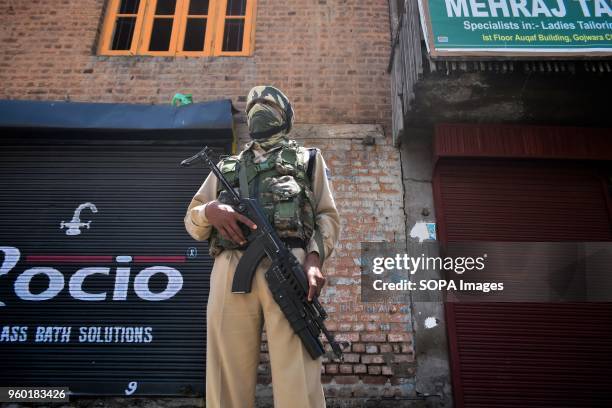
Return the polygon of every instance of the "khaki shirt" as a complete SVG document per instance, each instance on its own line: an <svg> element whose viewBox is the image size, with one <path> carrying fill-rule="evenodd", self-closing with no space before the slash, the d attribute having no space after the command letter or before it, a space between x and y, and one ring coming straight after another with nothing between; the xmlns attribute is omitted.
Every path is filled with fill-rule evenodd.
<svg viewBox="0 0 612 408"><path fill-rule="evenodd" d="M332 254L338 240L340 227L339 216L333 196L327 175L329 171L319 150L317 148L316 163L313 173L313 180L312 184L316 207L316 221L323 238L324 252L326 260ZM184 220L186 229L190 236L196 240L200 241L208 239L213 228L205 214L206 205L217 198L217 177L211 172L190 202ZM307 246L307 253L316 252L321 255L316 241L313 236ZM255 152L255 157L264 158L266 154L274 150L274 148L266 152ZM245 150L251 148L252 143L245 145ZM308 156L308 152L305 148L305 155ZM303 158L307 161L308 157Z"/></svg>

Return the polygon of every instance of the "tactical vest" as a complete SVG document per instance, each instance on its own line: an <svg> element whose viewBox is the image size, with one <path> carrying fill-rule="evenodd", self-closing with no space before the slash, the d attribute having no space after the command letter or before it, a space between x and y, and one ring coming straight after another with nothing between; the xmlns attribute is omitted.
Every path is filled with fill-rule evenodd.
<svg viewBox="0 0 612 408"><path fill-rule="evenodd" d="M220 164L220 170L234 189L240 193L239 178L240 166L245 165L249 191L249 196L257 199L269 221L283 240L294 243L299 242L305 247L314 233L316 222L316 214L311 182L307 175L307 162L304 158L305 149L292 140L285 145L268 154L265 161L257 163L253 162L254 154L250 149L237 156L231 156L223 160ZM213 258L225 249L246 249L222 237L214 227L209 240L209 253ZM218 201L227 204L233 204L219 183L218 192ZM239 222L245 236L248 234L248 228Z"/></svg>

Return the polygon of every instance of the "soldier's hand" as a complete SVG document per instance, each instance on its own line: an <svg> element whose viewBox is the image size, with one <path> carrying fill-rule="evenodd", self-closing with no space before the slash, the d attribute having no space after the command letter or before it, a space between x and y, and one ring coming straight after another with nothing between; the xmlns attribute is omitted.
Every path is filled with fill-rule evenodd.
<svg viewBox="0 0 612 408"><path fill-rule="evenodd" d="M223 238L230 240L239 245L246 243L246 239L238 223L240 222L255 230L257 227L251 220L238 212L231 206L226 204L222 204L216 200L207 204L205 208L205 215L209 221L219 232Z"/></svg>
<svg viewBox="0 0 612 408"><path fill-rule="evenodd" d="M321 265L319 255L315 252L310 252L306 257L304 263L304 268L307 278L309 286L307 299L311 302L313 298L319 296L323 287L325 286L326 280L321 271L320 268Z"/></svg>

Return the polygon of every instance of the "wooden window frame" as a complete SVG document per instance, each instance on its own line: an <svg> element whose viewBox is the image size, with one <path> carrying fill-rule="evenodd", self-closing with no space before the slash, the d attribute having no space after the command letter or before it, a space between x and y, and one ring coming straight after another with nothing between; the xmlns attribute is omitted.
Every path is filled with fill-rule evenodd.
<svg viewBox="0 0 612 408"><path fill-rule="evenodd" d="M142 55L159 56L171 56L176 55L176 50L179 30L181 29L180 24L185 1L183 0L176 0L174 14L157 18L171 19L173 20L172 29L169 44L169 49L166 51L152 51L148 50L151 35L154 21L156 16L155 11L159 0L140 0L146 2L146 11L143 23L143 30L141 33L139 40L138 54Z"/></svg>
<svg viewBox="0 0 612 408"><path fill-rule="evenodd" d="M242 51L222 51L225 22L225 19L233 16L226 16L227 0L219 0L214 3L218 5L217 15L215 17L215 30L213 51L213 55L218 56L246 56L250 55L253 48L255 21L256 0L247 0L244 21L245 19L243 43Z"/></svg>
<svg viewBox="0 0 612 408"><path fill-rule="evenodd" d="M178 0L182 2L182 7L181 14L179 18L179 36L177 44L177 49L174 55L183 56L211 56L212 38L214 30L215 12L214 7L217 1L209 1L209 6L208 13L206 16L206 28L204 42L204 51L185 51L183 50L186 27L189 16L189 1ZM202 14L197 16L203 16Z"/></svg>
<svg viewBox="0 0 612 408"><path fill-rule="evenodd" d="M139 39L142 28L143 17L145 10L146 1L141 0L138 11L136 15L136 22L131 46L129 50L112 50L111 46L115 22L121 14L118 12L121 0L109 0L107 11L104 21L100 45L98 53L104 55L136 55L138 47Z"/></svg>
<svg viewBox="0 0 612 408"><path fill-rule="evenodd" d="M111 46L115 22L120 15L118 11L121 0L109 0L107 11L103 23L98 54L112 56L128 56L141 55L170 57L175 56L205 57L214 56L253 56L257 0L247 0L244 18L244 31L241 51L222 51L225 23L225 19L233 16L226 16L227 0L209 0L208 15L193 15L207 18L204 46L204 51L184 51L183 48L189 8L189 0L177 0L173 17L174 21L168 51L148 51L155 14L156 5L158 0L141 0L139 6L130 50L112 50Z"/></svg>

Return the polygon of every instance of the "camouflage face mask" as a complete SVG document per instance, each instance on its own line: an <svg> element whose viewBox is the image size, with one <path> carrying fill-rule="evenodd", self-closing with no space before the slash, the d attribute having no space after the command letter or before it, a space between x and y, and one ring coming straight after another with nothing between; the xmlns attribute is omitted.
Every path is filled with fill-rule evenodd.
<svg viewBox="0 0 612 408"><path fill-rule="evenodd" d="M253 139L258 139L262 136L257 136L258 133L269 131L269 130L284 124L284 120L281 114L273 107L269 105L260 103L256 103L250 110L247 116L247 122L249 130L249 133Z"/></svg>

